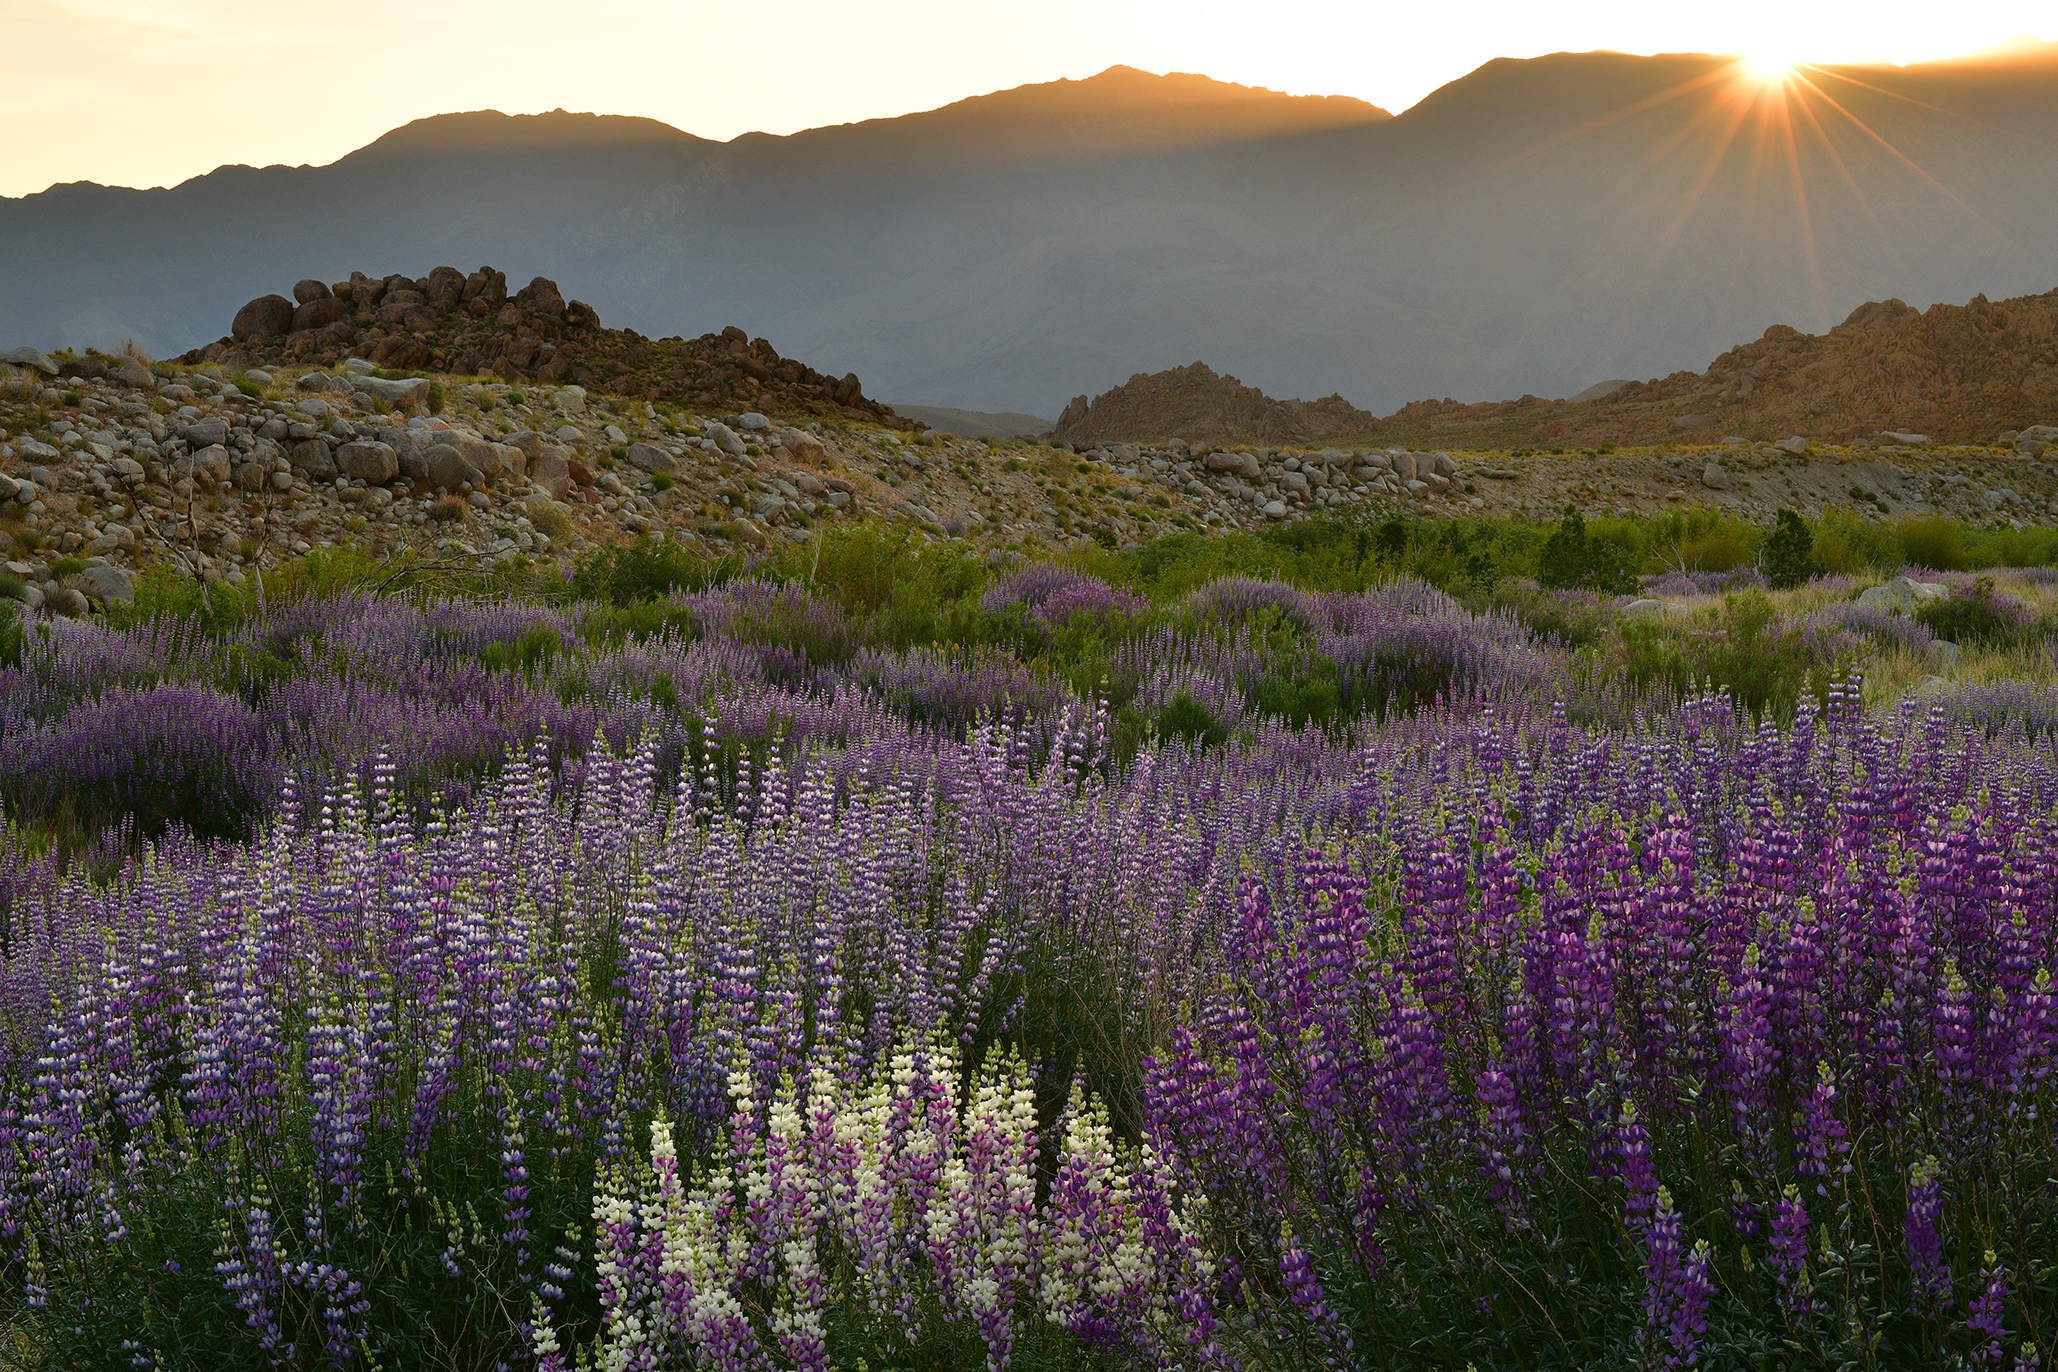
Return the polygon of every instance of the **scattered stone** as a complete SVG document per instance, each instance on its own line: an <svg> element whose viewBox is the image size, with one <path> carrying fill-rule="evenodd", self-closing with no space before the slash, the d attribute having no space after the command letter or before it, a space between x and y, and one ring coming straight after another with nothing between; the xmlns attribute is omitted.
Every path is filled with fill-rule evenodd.
<svg viewBox="0 0 2058 1372"><path fill-rule="evenodd" d="M426 402L431 384L427 378L387 379L369 375L354 375L350 384L355 389L391 405L409 406Z"/></svg>
<svg viewBox="0 0 2058 1372"><path fill-rule="evenodd" d="M22 346L0 355L0 361L13 365L29 367L51 377L58 375L59 368L51 359L37 349Z"/></svg>
<svg viewBox="0 0 2058 1372"><path fill-rule="evenodd" d="M728 425L718 422L709 422L703 426L704 436L714 441L721 450L733 456L742 456L745 451L745 445L739 436Z"/></svg>
<svg viewBox="0 0 2058 1372"><path fill-rule="evenodd" d="M1772 446L1777 449L1794 456L1805 456L1809 451L1809 441L1806 437L1795 435L1775 442Z"/></svg>
<svg viewBox="0 0 2058 1372"><path fill-rule="evenodd" d="M581 414L586 408L587 394L584 388L575 385L563 387L556 395L553 402L555 407L561 414Z"/></svg>
<svg viewBox="0 0 2058 1372"><path fill-rule="evenodd" d="M627 446L626 461L631 465L649 473L673 474L677 469L677 460L667 451L648 443L639 442Z"/></svg>
<svg viewBox="0 0 2058 1372"><path fill-rule="evenodd" d="M1729 490L1733 484L1731 474L1717 462L1710 462L1704 466L1701 477L1702 484L1708 488L1716 490Z"/></svg>
<svg viewBox="0 0 2058 1372"><path fill-rule="evenodd" d="M1883 431L1876 435L1876 441L1904 447L1928 446L1932 440L1925 435L1904 431Z"/></svg>
<svg viewBox="0 0 2058 1372"><path fill-rule="evenodd" d="M400 469L397 454L391 445L381 441L355 441L339 445L334 454L335 468L340 475L365 482L371 486L381 486L397 477Z"/></svg>
<svg viewBox="0 0 2058 1372"><path fill-rule="evenodd" d="M502 469L500 454L495 445L466 430L451 429L434 432L434 441L438 444L451 447L482 476L491 477L499 475Z"/></svg>
<svg viewBox="0 0 2058 1372"><path fill-rule="evenodd" d="M439 442L431 446L422 455L425 468L425 480L431 488L441 491L454 491L467 484L478 485L483 479L483 474L455 447L448 443Z"/></svg>
<svg viewBox="0 0 2058 1372"><path fill-rule="evenodd" d="M136 579L119 568L87 568L75 577L78 588L103 605L127 605L136 598Z"/></svg>
<svg viewBox="0 0 2058 1372"><path fill-rule="evenodd" d="M1856 603L1862 608L1878 608L1909 613L1923 605L1946 598L1949 594L1949 588L1941 584L1920 582L1904 575L1885 585L1868 588L1858 596Z"/></svg>
<svg viewBox="0 0 2058 1372"><path fill-rule="evenodd" d="M55 594L48 597L46 603L55 614L70 618L82 618L91 613L91 605L85 594L75 587L66 586L59 589Z"/></svg>
<svg viewBox="0 0 2058 1372"><path fill-rule="evenodd" d="M745 412L737 417L736 426L744 430L757 432L766 431L772 428L771 422L763 413L751 412Z"/></svg>
<svg viewBox="0 0 2058 1372"><path fill-rule="evenodd" d="M295 442L288 451L288 459L292 470L312 481L332 481L337 471L332 449L327 441L317 437Z"/></svg>
<svg viewBox="0 0 2058 1372"><path fill-rule="evenodd" d="M229 431L227 423L220 419L204 419L187 425L179 430L179 435L192 449L197 449L226 443Z"/></svg>

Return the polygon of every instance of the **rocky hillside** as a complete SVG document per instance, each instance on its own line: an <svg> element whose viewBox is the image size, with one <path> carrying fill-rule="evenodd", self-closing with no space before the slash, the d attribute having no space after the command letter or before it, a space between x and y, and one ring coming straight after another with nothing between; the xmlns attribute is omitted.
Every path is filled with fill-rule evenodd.
<svg viewBox="0 0 2058 1372"><path fill-rule="evenodd" d="M1373 431L1462 446L1559 445L1662 441L1706 431L1768 439L1796 433L1835 443L1891 431L1915 431L1941 442L1972 442L2058 414L2058 290L2012 299L1915 309L1896 299L1869 302L1821 336L1775 324L1757 341L1730 349L1703 370L1625 384L1587 403L1522 400L1466 406L1431 400L1405 406Z"/></svg>
<svg viewBox="0 0 2058 1372"><path fill-rule="evenodd" d="M1338 437L1371 432L1379 421L1335 395L1316 401L1278 400L1198 362L1152 374L1141 374L1091 400L1081 394L1062 413L1052 436L1079 447L1108 442L1151 442L1173 436L1204 444L1320 445Z"/></svg>
<svg viewBox="0 0 2058 1372"><path fill-rule="evenodd" d="M1320 444L1335 441L1489 449L1695 442L1717 434L1766 441L1799 435L1821 442L1848 442L1890 432L1917 433L1939 442L1979 442L2058 413L2058 293L1915 310L1896 298L1868 303L1821 336L1781 325L1717 358L1705 371L1598 386L1571 400L1520 399L1467 405L1450 399L1412 402L1382 420L1334 396L1315 402L1273 399L1199 363L1131 379L1089 402L1082 395L1063 413L1055 436L1077 444L1154 441L1173 436L1219 444Z"/></svg>
<svg viewBox="0 0 2058 1372"><path fill-rule="evenodd" d="M1088 439L1074 414L1071 446L910 432L861 407L761 383L756 395L798 407L773 414L527 378L398 375L322 341L334 320L278 335L243 328L210 359L151 365L134 356L0 352L0 592L69 615L133 594L136 574L154 564L232 583L312 549L347 546L375 555L409 552L450 568L550 566L565 572L598 547L652 538L722 555L808 542L824 528L860 518L1032 554L1086 539L1120 548L1184 529L1254 528L1311 517L1555 515L1569 501L1592 512L1649 513L1696 504L1763 524L1783 505L1811 515L1837 505L1880 518L1937 513L1984 521L2058 523L2058 427L2007 430L1978 445L1947 447L1910 434L1830 446L1793 435L1775 444L1675 430L1669 443L1565 453L1527 447L1487 454L1389 444L1227 443L1181 437L1143 445ZM382 334L436 353L481 337L477 315L470 326ZM599 330L567 305L555 356L596 357L579 335Z"/></svg>
<svg viewBox="0 0 2058 1372"><path fill-rule="evenodd" d="M633 330L604 328L593 306L565 299L555 282L539 276L510 295L506 273L485 265L469 275L441 265L419 280L398 274L376 279L355 271L347 282L299 281L291 298L273 293L248 302L235 315L228 335L179 359L190 366L210 361L237 370L286 364L328 366L354 356L388 369L421 370L603 388L616 395L712 407L755 409L791 417L859 418L892 424L899 420L890 408L866 398L856 374L833 378L779 354L770 342L734 326L693 339L644 337Z"/></svg>

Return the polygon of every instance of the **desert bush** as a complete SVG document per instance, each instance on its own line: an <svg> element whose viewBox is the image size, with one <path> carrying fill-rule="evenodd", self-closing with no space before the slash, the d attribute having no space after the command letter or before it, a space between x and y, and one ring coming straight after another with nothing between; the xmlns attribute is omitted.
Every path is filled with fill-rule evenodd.
<svg viewBox="0 0 2058 1372"><path fill-rule="evenodd" d="M1619 541L1588 536L1586 521L1575 506L1567 504L1558 529L1547 540L1539 556L1537 581L1545 590L1586 589L1609 594L1626 594L1637 589L1629 559Z"/></svg>
<svg viewBox="0 0 2058 1372"><path fill-rule="evenodd" d="M1806 522L1794 511L1782 508L1778 513L1775 526L1763 545L1763 574L1768 584L1775 589L1789 589L1802 583L1813 573L1813 536Z"/></svg>
<svg viewBox="0 0 2058 1372"><path fill-rule="evenodd" d="M1963 645L2002 650L2019 642L2030 632L2035 619L2020 602L1997 591L1993 578L1981 575L1969 586L1959 588L1947 597L1918 607L1914 617L1937 637Z"/></svg>
<svg viewBox="0 0 2058 1372"><path fill-rule="evenodd" d="M1895 539L1901 562L1911 566L1939 571L1964 570L1969 564L1963 529L1956 521L1939 517L1904 519L1895 531Z"/></svg>

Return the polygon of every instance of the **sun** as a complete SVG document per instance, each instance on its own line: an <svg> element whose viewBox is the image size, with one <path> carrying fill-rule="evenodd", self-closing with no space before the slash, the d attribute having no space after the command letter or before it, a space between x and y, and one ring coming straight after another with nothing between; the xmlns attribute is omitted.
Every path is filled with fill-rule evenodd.
<svg viewBox="0 0 2058 1372"><path fill-rule="evenodd" d="M1797 63L1786 55L1768 51L1752 51L1742 55L1738 64L1740 73L1749 81L1760 86L1772 87L1784 85L1794 78Z"/></svg>

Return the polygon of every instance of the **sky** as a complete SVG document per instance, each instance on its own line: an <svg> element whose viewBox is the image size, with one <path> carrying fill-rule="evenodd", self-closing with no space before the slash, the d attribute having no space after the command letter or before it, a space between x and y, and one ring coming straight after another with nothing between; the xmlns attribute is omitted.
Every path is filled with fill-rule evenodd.
<svg viewBox="0 0 2058 1372"><path fill-rule="evenodd" d="M413 118L485 107L520 114L559 108L647 116L717 140L902 114L1021 84L1089 76L1118 62L1156 72L1186 71L1292 93L1354 95L1397 113L1487 61L1562 51L1708 52L1817 63L1918 61L1967 53L2021 36L2058 37L2049 0L1954 0L1949 4L1735 0L1719 5L1620 0L1588 4L1455 0L1430 5L1302 0L824 0L580 0L350 0L0 0L8 79L0 85L0 196L19 196L70 180L134 186L167 186L226 164L327 164Z"/></svg>

